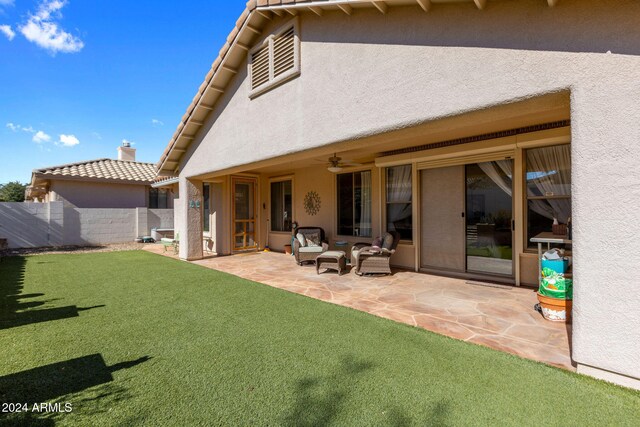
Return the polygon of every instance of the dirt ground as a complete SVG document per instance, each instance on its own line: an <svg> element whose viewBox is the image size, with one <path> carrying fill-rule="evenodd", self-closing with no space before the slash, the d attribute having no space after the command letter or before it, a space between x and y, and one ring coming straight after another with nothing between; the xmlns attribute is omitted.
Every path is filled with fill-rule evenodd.
<svg viewBox="0 0 640 427"><path fill-rule="evenodd" d="M5 256L38 255L57 253L84 253L120 251L133 250L141 250L145 244L143 243L127 242L129 243L111 244L96 246L71 246L49 247L36 248L16 249L8 249L0 251L0 255Z"/></svg>

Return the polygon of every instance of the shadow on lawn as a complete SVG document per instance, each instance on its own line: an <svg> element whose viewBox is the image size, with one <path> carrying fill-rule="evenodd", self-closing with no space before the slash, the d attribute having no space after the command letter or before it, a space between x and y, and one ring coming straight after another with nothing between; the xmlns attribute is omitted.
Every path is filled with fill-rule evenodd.
<svg viewBox="0 0 640 427"><path fill-rule="evenodd" d="M309 377L298 380L296 388L296 402L291 412L285 419L284 424L291 426L313 426L330 424L335 421L354 388L349 386L359 382L357 377L374 368L375 364L369 361L359 361L350 355L342 359L340 367L332 374L322 377ZM392 403L388 403L378 408L385 419L384 425L400 427L415 425L416 420L404 413L401 408L394 406L388 407ZM448 403L441 401L434 406L429 415L416 424L420 425L446 426L449 409ZM363 418L368 418L367 414L363 414Z"/></svg>
<svg viewBox="0 0 640 427"><path fill-rule="evenodd" d="M313 426L330 424L339 413L349 393L349 388L337 386L339 384L348 383L355 380L357 376L373 368L374 364L368 361L359 361L350 355L343 358L339 369L331 375L313 378L309 377L299 380L296 387L296 401L291 413L285 420L285 425L298 426Z"/></svg>
<svg viewBox="0 0 640 427"><path fill-rule="evenodd" d="M93 354L78 358L72 359L35 368L0 377L0 402L40 403L73 393L79 392L88 388L114 381L112 373L119 370L127 369L148 361L150 357L146 356L130 361L118 363L111 366L107 366L101 354Z"/></svg>
<svg viewBox="0 0 640 427"><path fill-rule="evenodd" d="M101 354L94 354L52 364L0 377L0 402L28 404L29 412L3 414L6 418L0 418L0 425L22 425L49 426L55 424L54 418L66 415L65 404L70 403L73 412L79 411L92 415L109 410L118 402L128 397L125 389L112 383L113 379L112 372L127 369L148 361L150 357L146 356L133 360L107 366ZM40 412L32 410L34 403L52 403L57 410ZM90 388L94 389L81 395L72 396Z"/></svg>
<svg viewBox="0 0 640 427"><path fill-rule="evenodd" d="M21 294L23 290L26 261L25 257L5 257L0 265L0 330L31 324L63 319L80 316L78 312L95 308L104 307L104 305L99 305L80 308L74 305L54 308L35 309L53 300L35 301L29 299L45 296L43 293Z"/></svg>

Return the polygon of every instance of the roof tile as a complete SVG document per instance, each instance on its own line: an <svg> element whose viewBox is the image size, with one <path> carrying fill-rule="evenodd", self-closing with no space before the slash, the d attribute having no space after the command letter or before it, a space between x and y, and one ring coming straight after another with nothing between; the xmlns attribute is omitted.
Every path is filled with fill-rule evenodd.
<svg viewBox="0 0 640 427"><path fill-rule="evenodd" d="M36 174L43 178L53 178L57 177L74 178L90 178L108 181L128 181L142 183L150 183L154 181L156 177L155 165L151 163L134 162L109 159L105 158L83 162L69 164L49 167L34 170L34 174Z"/></svg>

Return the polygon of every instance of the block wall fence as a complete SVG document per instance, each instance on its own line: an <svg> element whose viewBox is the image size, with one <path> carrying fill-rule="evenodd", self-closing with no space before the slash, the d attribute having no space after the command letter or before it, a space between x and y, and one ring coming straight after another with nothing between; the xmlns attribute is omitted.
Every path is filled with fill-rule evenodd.
<svg viewBox="0 0 640 427"><path fill-rule="evenodd" d="M150 235L151 228L174 228L174 220L173 209L155 209L141 208L119 209L97 208L78 208L67 206L62 202L37 203L31 202L20 203L2 202L0 206L0 239L7 239L8 248L28 248L71 245L94 245L131 242L138 236Z"/></svg>

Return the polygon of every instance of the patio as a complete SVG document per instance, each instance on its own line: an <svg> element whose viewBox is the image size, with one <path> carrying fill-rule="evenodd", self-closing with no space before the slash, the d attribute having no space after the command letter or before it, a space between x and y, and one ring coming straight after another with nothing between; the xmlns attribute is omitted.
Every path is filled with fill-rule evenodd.
<svg viewBox="0 0 640 427"><path fill-rule="evenodd" d="M482 345L569 370L575 370L572 364L570 344L571 326L547 321L532 308L537 301L534 290L530 289L480 283L407 271L396 271L392 276L380 277L359 277L352 273L339 276L334 271L317 275L313 265L297 266L291 256L272 252L250 252L231 256L209 257L192 263L231 274L250 280L331 303L349 307L375 315L422 328L454 338ZM163 251L162 245L145 245L144 250L173 257L173 253Z"/></svg>

